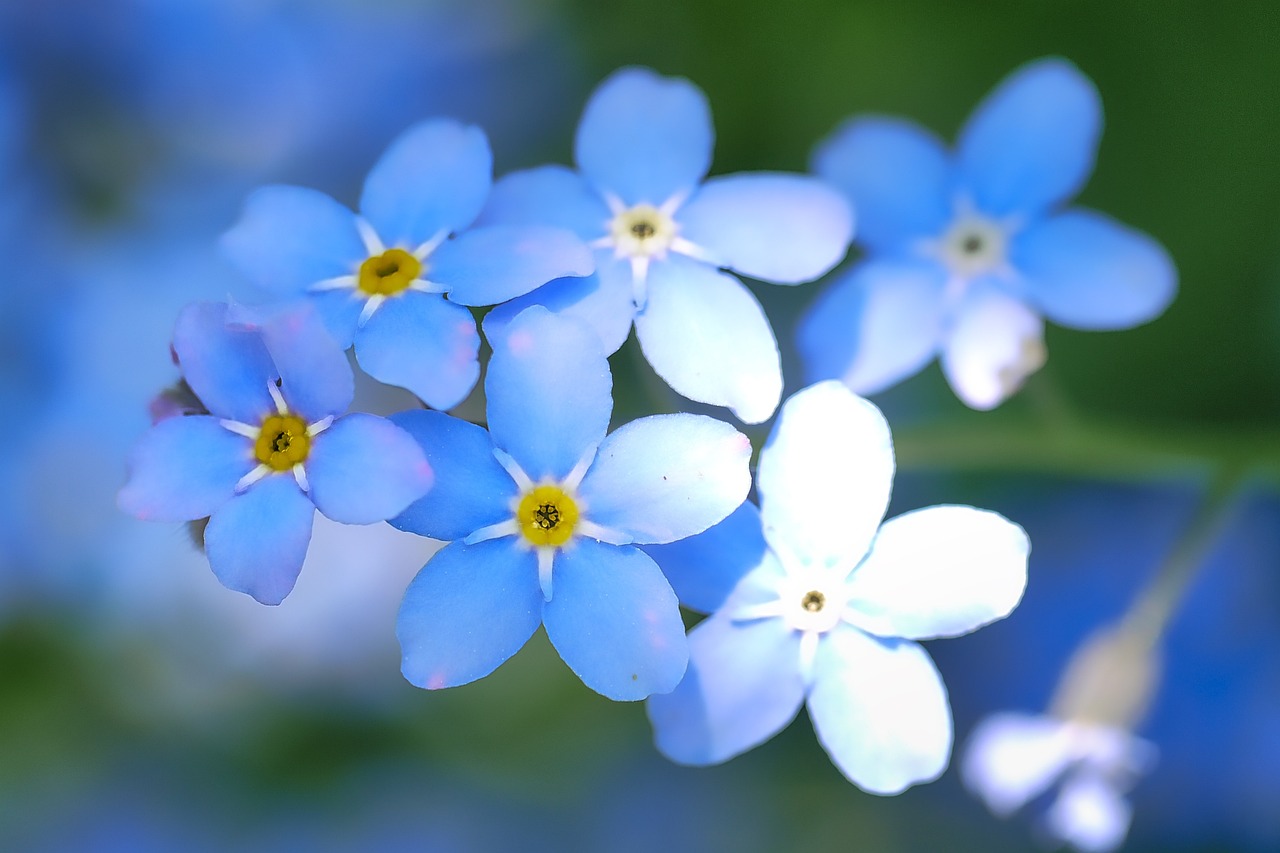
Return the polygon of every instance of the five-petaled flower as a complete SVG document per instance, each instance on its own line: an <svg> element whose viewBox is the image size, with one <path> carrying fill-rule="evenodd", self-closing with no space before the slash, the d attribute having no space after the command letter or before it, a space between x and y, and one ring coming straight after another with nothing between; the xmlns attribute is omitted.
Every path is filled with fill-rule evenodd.
<svg viewBox="0 0 1280 853"><path fill-rule="evenodd" d="M612 408L611 375L594 333L579 322L532 306L510 322L495 342L485 381L489 431L439 412L412 410L392 417L419 441L436 473L436 487L391 523L403 529L450 542L425 565L406 592L397 623L406 679L423 688L461 685L487 675L519 649L541 623L563 659L587 686L613 699L635 700L672 689L684 673L688 652L676 597L657 565L636 544L669 542L707 530L743 502L750 484L748 439L724 422L692 414L657 415L631 422L605 437Z"/></svg>
<svg viewBox="0 0 1280 853"><path fill-rule="evenodd" d="M889 497L894 466L889 429L877 408L834 381L804 389L786 402L759 462L760 511L744 510L681 548L649 548L677 589L698 587L696 605L724 599L716 611L689 633L690 661L687 676L671 694L651 697L648 706L658 748L675 762L715 764L756 746L786 726L806 700L818 739L844 774L864 790L888 794L939 776L948 763L952 739L950 711L941 678L918 640L964 634L1008 614L1021 598L1030 544L1021 528L994 513L963 506L936 506L904 514L880 525ZM699 586L687 579L703 570L694 562L721 551L738 567L754 556L754 566L732 586L733 572L716 573L721 592L704 572ZM752 525L764 535L742 536Z"/></svg>
<svg viewBox="0 0 1280 853"><path fill-rule="evenodd" d="M1176 291L1176 270L1164 249L1150 237L1085 208L1057 209L1079 191L1092 169L1102 122L1100 100L1092 83L1067 61L1047 58L1030 64L1012 74L978 107L961 134L953 157L933 135L906 121L879 117L854 118L819 147L814 158L815 171L844 190L859 212L859 241L868 254L822 293L801 324L798 340L810 381L838 377L860 394L876 393L913 374L939 354L945 375L960 399L973 408L990 410L1012 394L1045 360L1042 316L1068 327L1093 330L1125 329L1151 320L1165 309Z"/></svg>
<svg viewBox="0 0 1280 853"><path fill-rule="evenodd" d="M203 540L210 564L221 583L267 604L279 604L293 588L307 552L315 509L337 522L365 525L396 516L430 487L433 473L414 439L387 420L362 413L344 414L353 397L353 375L342 351L307 306L273 314L215 303L195 303L182 310L172 341L185 380L208 412L162 419L140 440L131 458L129 480L118 495L121 508L142 519L181 522L209 517Z"/></svg>
<svg viewBox="0 0 1280 853"><path fill-rule="evenodd" d="M489 334L531 303L574 315L593 326L609 354L621 347L634 321L638 342L652 367L674 390L693 400L728 407L747 424L765 421L775 411L782 389L778 349L767 318L749 289L722 268L772 283L795 284L812 280L828 271L843 257L852 236L852 213L840 194L813 177L775 173L734 174L702 181L711 164L713 129L705 96L687 80L661 77L647 69L631 68L616 72L599 86L586 105L576 136L575 153L580 172L554 165L513 173L496 182L481 223L554 224L571 229L597 249L597 274L590 278L557 280L490 313L484 324Z"/></svg>

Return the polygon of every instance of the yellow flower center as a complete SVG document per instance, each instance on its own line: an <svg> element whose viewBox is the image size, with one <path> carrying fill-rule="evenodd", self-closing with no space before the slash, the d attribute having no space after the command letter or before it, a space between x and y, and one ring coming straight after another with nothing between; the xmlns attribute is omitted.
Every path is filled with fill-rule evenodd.
<svg viewBox="0 0 1280 853"><path fill-rule="evenodd" d="M569 541L579 520L579 510L573 498L557 485L540 485L531 489L522 496L516 511L516 517L521 533L530 544L537 546L562 546Z"/></svg>
<svg viewBox="0 0 1280 853"><path fill-rule="evenodd" d="M361 264L358 275L358 288L366 296L389 296L398 294L409 288L414 281L420 278L423 272L423 264L418 258L408 251L398 248L386 249L382 254L370 257Z"/></svg>
<svg viewBox="0 0 1280 853"><path fill-rule="evenodd" d="M669 215L649 204L639 204L617 214L610 223L610 231L615 248L620 255L630 257L649 257L666 253L679 228Z"/></svg>
<svg viewBox="0 0 1280 853"><path fill-rule="evenodd" d="M817 590L811 590L802 597L801 605L805 611L812 613L816 613L821 611L825 604L826 598L824 594Z"/></svg>
<svg viewBox="0 0 1280 853"><path fill-rule="evenodd" d="M305 422L291 414L270 415L264 419L259 435L255 443L255 455L258 461L276 471L290 470L297 464L304 462L309 452L311 439Z"/></svg>

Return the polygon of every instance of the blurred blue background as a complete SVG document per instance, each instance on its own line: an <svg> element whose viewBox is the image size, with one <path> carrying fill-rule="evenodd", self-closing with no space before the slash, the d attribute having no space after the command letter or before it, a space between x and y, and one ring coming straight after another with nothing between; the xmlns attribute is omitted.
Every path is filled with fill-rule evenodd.
<svg viewBox="0 0 1280 853"><path fill-rule="evenodd" d="M1280 454L1280 54L1280 8L1266 2L773 2L754 0L604 4L587 0L50 0L0 4L0 648L0 850L721 850L1018 851L1033 846L1033 816L999 822L961 789L956 772L892 800L861 794L828 763L803 718L771 743L722 767L694 770L667 764L652 748L642 705L614 705L581 686L541 635L493 677L463 688L426 694L400 679L393 627L399 596L433 545L388 527L346 528L321 523L296 592L277 609L220 588L180 526L137 523L114 509L128 448L147 428L149 398L176 378L167 343L179 307L190 299L249 295L214 246L253 186L278 181L307 184L353 204L365 171L396 132L425 115L448 114L483 125L492 139L498 171L570 159L573 128L589 90L616 66L637 63L693 79L710 97L718 136L714 171L805 168L813 144L856 111L907 115L950 139L975 102L1016 65L1048 53L1069 57L1100 86L1107 117L1097 171L1080 199L1162 240L1181 270L1182 293L1163 319L1128 333L1092 334L1049 328L1049 367L996 414L963 411L935 368L878 398L898 433L902 470L891 513L933 503L972 503L998 510L1026 527L1034 545L1026 601L1010 619L967 637L930 645L952 694L958 745L982 715L1000 709L1042 710L1075 644L1123 609L1160 564L1194 511L1207 467ZM1166 675L1141 734L1158 744L1161 762L1134 791L1135 823L1126 850L1280 850L1280 506L1273 469L1244 492L1166 637ZM1161 470L1036 450L1048 416L1049 430L1099 423L1156 446L1181 448ZM789 377L797 376L786 330L820 286L757 289L781 337ZM673 404L636 392L618 402L623 419ZM618 357L619 385L646 386L630 344ZM963 435L971 455L947 456L929 437ZM359 403L389 410L407 401L369 389Z"/></svg>

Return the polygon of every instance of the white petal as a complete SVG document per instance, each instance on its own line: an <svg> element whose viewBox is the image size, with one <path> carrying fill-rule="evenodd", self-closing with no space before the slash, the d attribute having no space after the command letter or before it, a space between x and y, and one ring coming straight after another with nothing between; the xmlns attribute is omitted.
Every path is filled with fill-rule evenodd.
<svg viewBox="0 0 1280 853"><path fill-rule="evenodd" d="M1064 785L1057 799L1046 816L1047 823L1053 835L1088 853L1102 853L1118 848L1126 836L1131 819L1131 807L1118 790L1104 777L1089 773L1082 773L1074 776Z"/></svg>
<svg viewBox="0 0 1280 853"><path fill-rule="evenodd" d="M963 781L967 788L982 799L993 813L1005 817L1049 788L1073 760L1072 740L1067 725L1051 717L1016 713L998 713L983 720L969 737L960 768Z"/></svg>
<svg viewBox="0 0 1280 853"><path fill-rule="evenodd" d="M959 309L954 326L943 346L942 367L948 380L958 397L971 408L982 410L993 409L1021 387L1027 377L1044 365L1045 357L1043 320L1019 301L995 291L973 293Z"/></svg>

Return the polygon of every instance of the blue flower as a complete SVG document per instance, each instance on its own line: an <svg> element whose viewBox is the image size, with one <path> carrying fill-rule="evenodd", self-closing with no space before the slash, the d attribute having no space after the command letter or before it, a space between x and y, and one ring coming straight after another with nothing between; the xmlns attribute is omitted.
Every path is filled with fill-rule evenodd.
<svg viewBox="0 0 1280 853"><path fill-rule="evenodd" d="M172 343L185 379L210 414L168 417L155 425L133 450L128 481L119 494L120 508L144 520L183 521L209 518L203 539L212 570L226 587L247 593L264 604L279 604L293 588L307 551L315 509L343 524L369 524L398 514L431 487L432 471L415 441L387 420L358 412L340 417L353 399L353 376L343 354L311 311L289 311L267 316L238 307L206 302L189 305L179 316Z"/></svg>
<svg viewBox="0 0 1280 853"><path fill-rule="evenodd" d="M612 408L611 375L595 334L584 325L533 306L511 321L495 344L485 381L490 431L438 412L419 410L391 418L419 440L437 476L435 488L391 523L408 531L451 542L426 564L407 590L397 623L406 679L428 689L460 685L485 676L516 652L541 623L559 654L586 685L612 699L634 700L672 689L685 671L688 653L676 597L657 565L636 544L669 542L701 532L721 520L743 501L750 484L748 439L727 424L704 416L677 414L643 417L605 436Z"/></svg>
<svg viewBox="0 0 1280 853"><path fill-rule="evenodd" d="M763 742L786 726L806 701L818 739L842 772L864 790L888 794L937 777L948 764L953 729L945 689L932 661L916 640L964 634L1010 613L1025 587L1028 541L1022 529L994 513L963 506L936 506L908 513L880 525L889 497L894 466L889 429L878 409L837 382L824 382L799 392L786 402L760 460L757 484L762 501L758 522L767 548L750 543L734 552L732 527L756 517L751 512L705 534L704 554L726 547L732 562L755 549L760 555L756 565L732 587L720 609L690 632L690 670L672 694L650 698L649 711L658 748L676 762L700 765L722 762ZM687 576L700 570L670 551L651 551L671 576ZM721 599L731 579L723 572L718 595L710 582L702 589L705 600Z"/></svg>
<svg viewBox="0 0 1280 853"><path fill-rule="evenodd" d="M561 166L546 166L509 175L497 182L481 222L557 224L571 229L597 249L597 275L587 279L561 279L492 312L486 319L486 332L494 331L531 303L580 317L597 331L608 354L622 346L634 321L638 342L653 368L677 392L696 401L729 407L745 423L763 422L775 411L782 389L777 343L760 305L743 284L720 268L774 283L795 284L815 279L833 267L844 255L852 235L852 214L838 193L812 177L771 173L736 174L703 181L712 161L713 131L705 95L685 79L663 78L646 69L620 69L598 87L585 108L574 144L580 173Z"/></svg>
<svg viewBox="0 0 1280 853"><path fill-rule="evenodd" d="M863 117L851 120L816 150L815 171L844 190L857 208L866 258L843 273L821 296L801 324L798 340L810 380L840 378L857 393L875 393L913 374L938 355L949 382L962 401L976 409L991 409L1011 394L1044 362L1043 317L1065 326L1091 330L1124 329L1152 320L1166 308L1176 291L1176 270L1164 249L1148 236L1084 208L1059 209L1080 190L1092 168L1103 119L1095 86L1072 65L1056 58L1031 63L1011 75L979 106L962 131L954 156L931 133L893 118Z"/></svg>
<svg viewBox="0 0 1280 853"><path fill-rule="evenodd" d="M289 186L267 186L250 195L242 219L223 238L228 257L259 285L284 295L306 295L315 301L330 330L344 347L354 344L359 365L381 382L406 387L435 408L451 408L468 395L479 375L478 334L468 306L492 305L512 298L557 277L585 275L594 269L590 252L572 233L555 227L490 227L467 230L484 205L491 186L492 156L482 130L443 118L416 124L395 140L365 179L358 215L319 191Z"/></svg>

